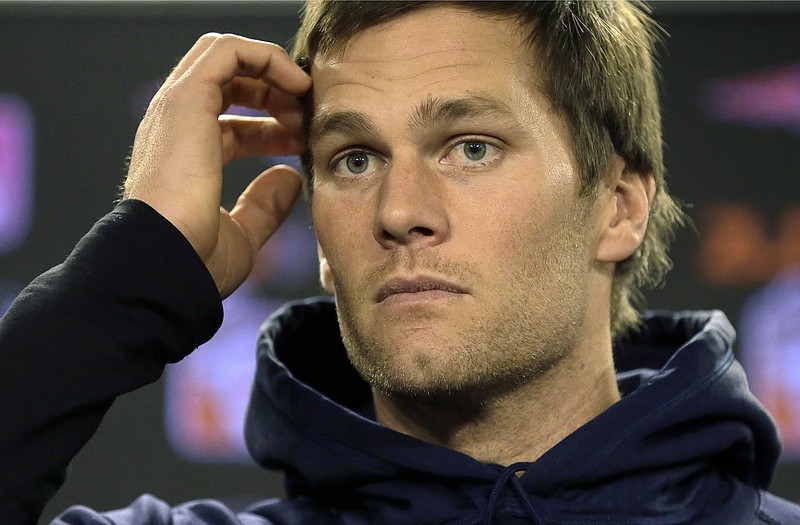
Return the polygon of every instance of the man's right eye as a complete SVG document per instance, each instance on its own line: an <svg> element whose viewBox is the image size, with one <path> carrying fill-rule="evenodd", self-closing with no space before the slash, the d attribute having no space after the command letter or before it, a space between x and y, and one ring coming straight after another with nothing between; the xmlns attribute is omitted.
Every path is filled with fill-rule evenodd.
<svg viewBox="0 0 800 525"><path fill-rule="evenodd" d="M352 151L341 155L338 159L334 159L333 166L333 171L335 175L343 177L356 177L365 175L376 168L378 160L374 155L363 151Z"/></svg>

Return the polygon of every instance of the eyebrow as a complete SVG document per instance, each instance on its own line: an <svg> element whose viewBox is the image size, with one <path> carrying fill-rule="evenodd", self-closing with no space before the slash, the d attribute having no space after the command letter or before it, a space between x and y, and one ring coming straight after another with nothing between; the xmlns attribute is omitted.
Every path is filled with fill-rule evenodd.
<svg viewBox="0 0 800 525"><path fill-rule="evenodd" d="M473 96L453 99L447 99L432 97L426 100L415 109L410 122L411 129L418 132L422 132L432 126L451 123L455 121L489 117L493 119L510 119L516 122L517 117L514 111L506 103L491 97L477 95Z"/></svg>
<svg viewBox="0 0 800 525"><path fill-rule="evenodd" d="M409 127L415 132L422 132L437 125L489 116L493 119L510 119L517 123L517 116L510 106L500 100L487 96L479 95L452 99L437 97L430 97L415 108L409 120ZM309 130L309 139L312 144L329 134L341 134L365 136L377 136L377 129L368 116L356 111L328 111L324 109L316 113L311 120Z"/></svg>
<svg viewBox="0 0 800 525"><path fill-rule="evenodd" d="M377 134L377 130L366 115L355 111L334 111L332 112L323 110L314 114L311 120L309 130L309 141L312 144L318 141L324 136L331 134L346 134L350 135L354 134L364 136L373 136Z"/></svg>

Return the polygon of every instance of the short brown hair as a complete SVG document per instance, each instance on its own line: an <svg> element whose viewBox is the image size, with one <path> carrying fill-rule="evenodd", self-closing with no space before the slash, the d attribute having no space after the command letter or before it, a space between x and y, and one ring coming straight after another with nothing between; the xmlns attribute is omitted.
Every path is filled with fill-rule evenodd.
<svg viewBox="0 0 800 525"><path fill-rule="evenodd" d="M492 2L451 2L475 12L515 19L528 31L526 42L537 54L537 60L544 75L542 88L555 109L565 117L571 132L575 157L580 170L582 197L595 196L613 153L620 154L630 170L652 174L657 193L651 205L648 228L641 246L633 255L616 266L611 295L611 332L615 337L640 323L635 307L643 302L641 287L657 285L671 266L668 250L676 226L683 222L683 214L668 192L664 176L660 109L654 53L662 32L649 15L647 7L638 1L556 1ZM296 37L293 55L311 61L318 55L344 51L347 43L357 32L412 11L436 5L429 1L390 2L311 0L306 5L301 27ZM314 176L309 153L302 159L310 187Z"/></svg>

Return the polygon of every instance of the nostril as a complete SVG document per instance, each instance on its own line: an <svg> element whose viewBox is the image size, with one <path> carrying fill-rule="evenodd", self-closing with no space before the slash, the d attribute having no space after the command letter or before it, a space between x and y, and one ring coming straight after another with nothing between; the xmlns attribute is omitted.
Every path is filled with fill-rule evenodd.
<svg viewBox="0 0 800 525"><path fill-rule="evenodd" d="M434 233L432 229L425 227L415 227L410 230L409 229L409 234L417 234L423 236L430 236L434 235Z"/></svg>
<svg viewBox="0 0 800 525"><path fill-rule="evenodd" d="M429 238L435 236L435 232L433 229L425 227L413 227L404 235L398 235L386 229L382 230L379 240L394 241L398 241L404 244L407 242L412 242L414 238Z"/></svg>

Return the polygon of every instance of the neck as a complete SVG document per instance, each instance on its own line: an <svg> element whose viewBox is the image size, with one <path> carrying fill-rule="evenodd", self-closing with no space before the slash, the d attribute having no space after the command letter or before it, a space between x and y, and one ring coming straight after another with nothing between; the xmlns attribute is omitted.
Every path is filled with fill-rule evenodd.
<svg viewBox="0 0 800 525"><path fill-rule="evenodd" d="M374 391L376 414L379 423L398 431L425 441L462 452L482 462L506 465L522 461L533 462L570 434L605 410L619 399L609 342L598 347L578 349L544 374L510 391L465 401L467 396L454 395L451 399L410 399Z"/></svg>

